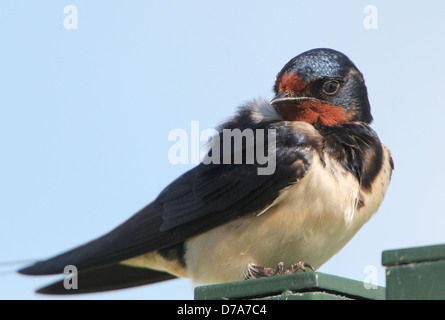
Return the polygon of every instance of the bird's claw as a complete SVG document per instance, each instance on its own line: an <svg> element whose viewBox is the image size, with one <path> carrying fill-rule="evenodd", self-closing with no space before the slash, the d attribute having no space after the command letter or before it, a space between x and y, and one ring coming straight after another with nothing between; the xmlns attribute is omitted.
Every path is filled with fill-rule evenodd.
<svg viewBox="0 0 445 320"><path fill-rule="evenodd" d="M306 272L307 267L313 271L316 270L310 265L302 261L299 261L288 268L284 270L284 263L282 262L278 263L277 268L263 267L252 264L249 264L245 275L245 279L254 279L273 276L280 275L290 274L295 272L300 271Z"/></svg>

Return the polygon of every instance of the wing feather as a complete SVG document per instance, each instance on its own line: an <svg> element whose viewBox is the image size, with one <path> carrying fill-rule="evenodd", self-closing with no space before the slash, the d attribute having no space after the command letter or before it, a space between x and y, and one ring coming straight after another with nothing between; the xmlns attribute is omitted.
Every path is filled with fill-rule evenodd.
<svg viewBox="0 0 445 320"><path fill-rule="evenodd" d="M191 237L239 217L260 212L273 203L282 190L301 179L310 167L313 150L313 143L305 133L296 129L294 125L284 122L273 121L254 124L241 112L232 122L222 127L233 127L235 121L238 128L258 128L276 131L276 171L270 175L258 175L259 164L201 164L184 174L164 189L156 199L125 222L107 234L82 246L47 260L40 262L18 271L23 274L37 275L62 273L65 265L74 265L83 271L110 266L127 259L152 251L169 247L182 242Z"/></svg>

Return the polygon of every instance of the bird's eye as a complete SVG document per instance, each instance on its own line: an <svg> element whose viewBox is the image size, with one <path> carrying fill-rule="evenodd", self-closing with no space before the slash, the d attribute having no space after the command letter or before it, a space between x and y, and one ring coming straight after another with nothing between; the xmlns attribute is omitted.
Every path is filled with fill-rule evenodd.
<svg viewBox="0 0 445 320"><path fill-rule="evenodd" d="M329 81L325 82L322 89L325 94L330 95L336 94L340 86L340 84L338 81L334 80L327 80Z"/></svg>

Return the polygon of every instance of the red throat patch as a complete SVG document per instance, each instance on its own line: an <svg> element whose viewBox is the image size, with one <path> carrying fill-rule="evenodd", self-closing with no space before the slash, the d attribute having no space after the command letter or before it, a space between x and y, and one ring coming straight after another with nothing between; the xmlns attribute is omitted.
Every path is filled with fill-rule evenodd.
<svg viewBox="0 0 445 320"><path fill-rule="evenodd" d="M289 121L301 121L310 123L314 123L318 121L323 125L334 125L350 121L353 114L346 114L344 107L340 106L330 105L330 104L312 100L301 101L298 105L286 104L279 106L279 108L285 119Z"/></svg>

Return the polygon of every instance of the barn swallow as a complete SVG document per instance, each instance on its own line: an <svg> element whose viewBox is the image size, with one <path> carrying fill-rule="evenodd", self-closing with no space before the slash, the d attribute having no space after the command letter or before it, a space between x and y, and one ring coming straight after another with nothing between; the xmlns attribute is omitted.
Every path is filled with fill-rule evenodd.
<svg viewBox="0 0 445 320"><path fill-rule="evenodd" d="M143 285L179 277L189 278L200 284L211 284L278 275L308 268L317 269L345 245L379 208L389 184L394 165L389 149L382 144L370 125L373 119L363 75L346 55L331 49L313 49L291 59L278 74L273 89L276 96L270 101L260 98L242 105L236 115L218 128L219 135L226 129L261 129L274 132L274 150L276 165L274 173L259 175L257 169L262 165L256 160L252 163L202 162L166 187L156 199L109 233L77 248L19 270L20 274L33 275L61 274L67 265L74 265L78 271L78 290L66 290L61 281L40 289L39 293L60 294L95 292ZM243 142L242 150L248 149L247 142ZM266 148L264 143L256 148Z"/></svg>

